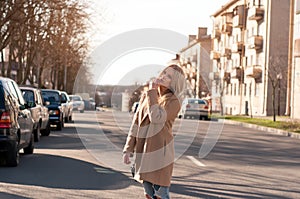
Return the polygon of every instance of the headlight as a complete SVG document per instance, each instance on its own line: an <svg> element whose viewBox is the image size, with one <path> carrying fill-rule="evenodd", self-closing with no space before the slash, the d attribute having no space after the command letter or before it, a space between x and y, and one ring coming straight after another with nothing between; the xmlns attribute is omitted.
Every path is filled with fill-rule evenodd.
<svg viewBox="0 0 300 199"><path fill-rule="evenodd" d="M58 110L49 110L49 114L52 115L59 115L60 113L60 111Z"/></svg>

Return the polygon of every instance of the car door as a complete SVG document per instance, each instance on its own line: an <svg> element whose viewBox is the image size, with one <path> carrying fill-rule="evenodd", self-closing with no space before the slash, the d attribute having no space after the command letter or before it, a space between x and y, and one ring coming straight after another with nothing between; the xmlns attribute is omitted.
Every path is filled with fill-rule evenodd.
<svg viewBox="0 0 300 199"><path fill-rule="evenodd" d="M21 136L24 141L24 143L29 143L31 140L31 135L33 131L33 121L30 110L25 108L25 101L23 97L22 93L17 84L13 81L11 81L12 88L13 88L16 94L17 98L17 102L19 103L19 107L20 115L24 120L25 124L24 123L24 128L23 135Z"/></svg>
<svg viewBox="0 0 300 199"><path fill-rule="evenodd" d="M45 129L48 124L49 116L48 109L45 105L43 100L42 95L40 90L37 90L36 95L36 99L37 99L36 103L40 106L41 112L40 110L40 114L42 121L41 129Z"/></svg>

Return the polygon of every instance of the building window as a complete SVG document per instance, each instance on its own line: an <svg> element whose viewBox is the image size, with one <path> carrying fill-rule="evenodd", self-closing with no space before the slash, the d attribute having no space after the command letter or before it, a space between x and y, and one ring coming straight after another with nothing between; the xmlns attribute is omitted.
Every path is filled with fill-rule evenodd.
<svg viewBox="0 0 300 199"><path fill-rule="evenodd" d="M297 0L296 5L297 3L296 8L296 14L299 15L300 13L300 0Z"/></svg>
<svg viewBox="0 0 300 199"><path fill-rule="evenodd" d="M244 96L248 95L247 94L247 84L245 82L244 87Z"/></svg>

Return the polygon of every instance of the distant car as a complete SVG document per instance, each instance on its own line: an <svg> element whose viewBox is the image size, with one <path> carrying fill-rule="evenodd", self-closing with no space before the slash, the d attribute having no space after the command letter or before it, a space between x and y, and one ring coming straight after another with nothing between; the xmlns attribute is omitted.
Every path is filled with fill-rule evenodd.
<svg viewBox="0 0 300 199"><path fill-rule="evenodd" d="M81 112L82 113L84 112L85 108L85 104L81 96L77 95L69 95L70 98L73 104L73 110L77 110Z"/></svg>
<svg viewBox="0 0 300 199"><path fill-rule="evenodd" d="M64 111L64 118L65 122L73 121L72 120L73 108L73 102L70 100L69 96L65 91L61 91L61 100Z"/></svg>
<svg viewBox="0 0 300 199"><path fill-rule="evenodd" d="M8 166L17 166L19 163L19 150L23 148L24 154L32 154L34 150L33 120L30 111L26 107L25 101L19 88L17 84L12 79L0 77L0 153L1 158L5 157L4 158L5 164Z"/></svg>
<svg viewBox="0 0 300 199"><path fill-rule="evenodd" d="M56 125L56 129L61 131L64 126L64 120L65 116L64 110L62 104L62 98L61 93L59 90L47 89L41 89L43 100L50 103L47 106L49 114L49 120L51 125Z"/></svg>
<svg viewBox="0 0 300 199"><path fill-rule="evenodd" d="M46 136L50 135L50 126L48 108L47 109L46 104L44 101L40 90L36 88L26 87L20 87L22 93L27 105L29 108L31 112L32 117L34 121L34 140L39 142L40 138L40 134Z"/></svg>
<svg viewBox="0 0 300 199"><path fill-rule="evenodd" d="M96 103L94 99L93 98L89 98L89 109L91 110L95 110L96 108Z"/></svg>
<svg viewBox="0 0 300 199"><path fill-rule="evenodd" d="M207 101L202 99L194 98L187 98L183 101L181 109L178 115L180 119L181 118L191 118L204 119L208 120L209 118L209 107Z"/></svg>

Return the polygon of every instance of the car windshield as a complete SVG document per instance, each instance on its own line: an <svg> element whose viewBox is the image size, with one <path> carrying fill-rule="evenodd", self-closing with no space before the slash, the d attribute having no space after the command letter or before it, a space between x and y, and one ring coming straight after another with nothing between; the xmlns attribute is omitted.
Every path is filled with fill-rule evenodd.
<svg viewBox="0 0 300 199"><path fill-rule="evenodd" d="M79 96L72 96L71 99L73 101L81 101L81 100Z"/></svg>
<svg viewBox="0 0 300 199"><path fill-rule="evenodd" d="M24 90L23 91L23 96L26 102L34 102L34 93L32 91Z"/></svg>
<svg viewBox="0 0 300 199"><path fill-rule="evenodd" d="M42 94L44 101L49 101L51 105L52 104L60 104L60 97L58 93L57 92L47 91L42 91Z"/></svg>

